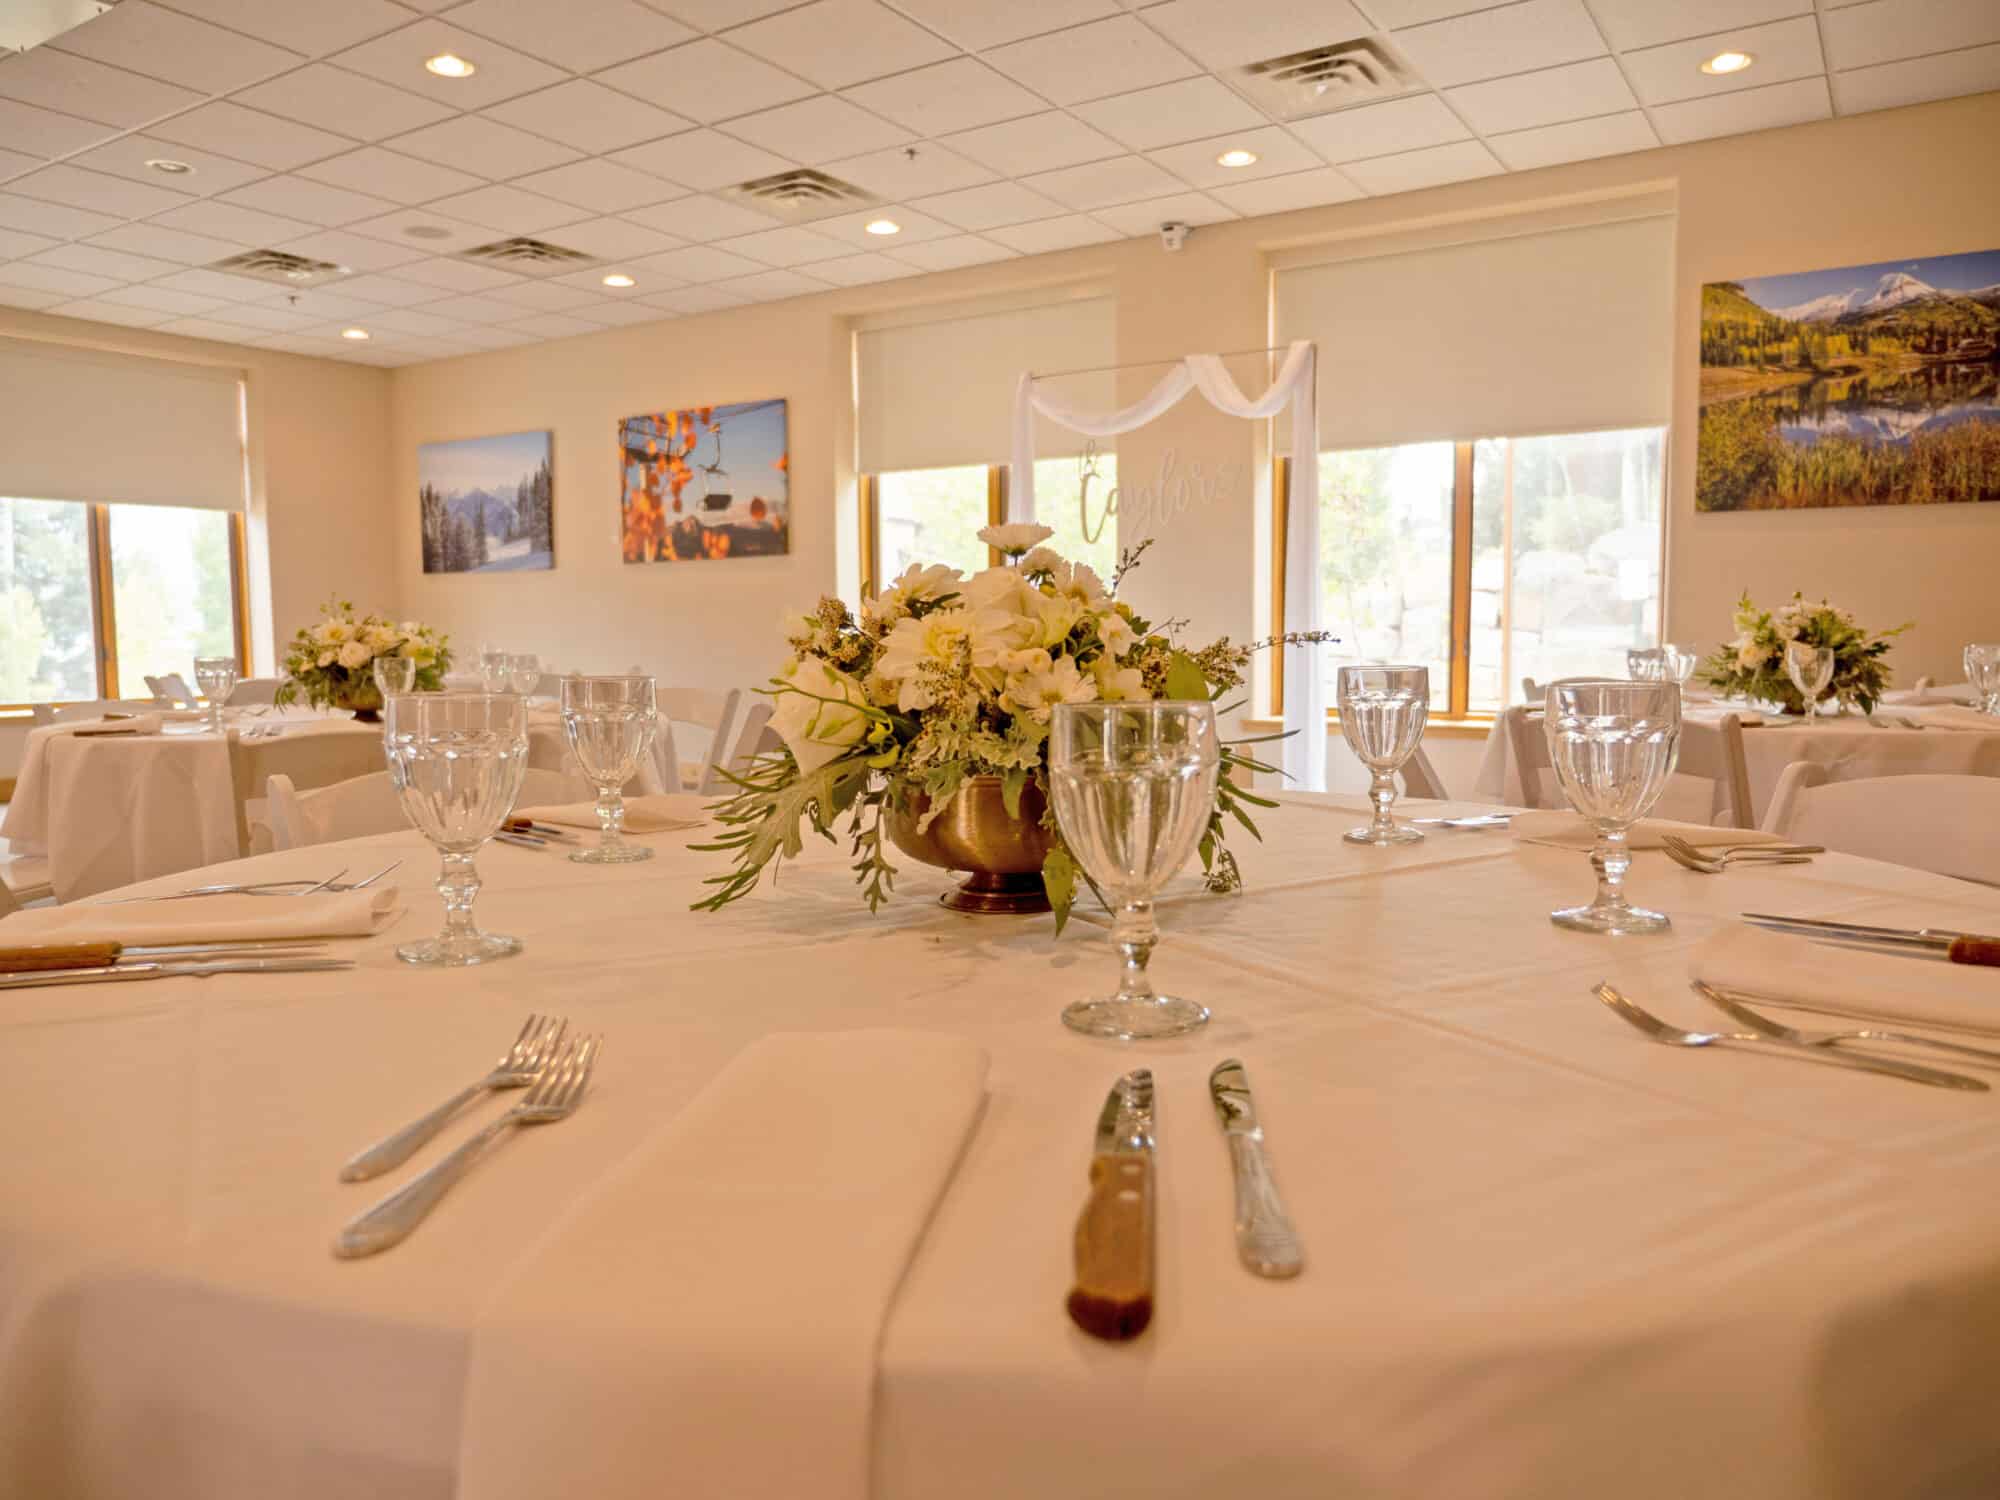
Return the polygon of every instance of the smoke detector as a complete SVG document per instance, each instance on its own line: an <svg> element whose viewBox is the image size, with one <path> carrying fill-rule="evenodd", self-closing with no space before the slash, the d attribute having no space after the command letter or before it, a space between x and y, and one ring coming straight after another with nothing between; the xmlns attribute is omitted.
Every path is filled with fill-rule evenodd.
<svg viewBox="0 0 2000 1500"><path fill-rule="evenodd" d="M796 224L874 205L879 200L857 186L812 169L798 169L741 183L723 190L723 196L751 205L767 213Z"/></svg>
<svg viewBox="0 0 2000 1500"><path fill-rule="evenodd" d="M1421 87L1410 68L1374 38L1360 38L1250 63L1237 70L1233 81L1240 92L1279 119L1299 119L1398 97Z"/></svg>
<svg viewBox="0 0 2000 1500"><path fill-rule="evenodd" d="M543 274L576 269L594 264L596 258L584 252L524 236L517 236L457 252L457 258L481 264L497 265L528 274Z"/></svg>
<svg viewBox="0 0 2000 1500"><path fill-rule="evenodd" d="M241 253L213 263L207 269L247 277L295 290L320 286L349 274L349 268L334 263L268 248Z"/></svg>

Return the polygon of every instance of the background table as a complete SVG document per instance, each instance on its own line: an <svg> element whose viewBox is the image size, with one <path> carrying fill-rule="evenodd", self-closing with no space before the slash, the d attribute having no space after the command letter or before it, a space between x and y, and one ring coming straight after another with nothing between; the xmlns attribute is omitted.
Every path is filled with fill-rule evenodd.
<svg viewBox="0 0 2000 1500"><path fill-rule="evenodd" d="M993 1059L985 1112L883 1328L873 1430L875 1494L888 1500L1048 1497L1733 1497L1840 1500L1999 1493L2000 1100L1752 1056L1674 1052L1642 1041L1589 994L1606 977L1675 1020L1714 1019L1686 990L1688 947L1746 908L1994 930L2000 893L1833 855L1808 866L1704 878L1640 852L1629 884L1676 917L1665 937L1611 941L1554 930L1543 914L1588 894L1586 857L1470 831L1387 852L1340 845L1360 800L1293 798L1238 847L1250 889L1231 899L1184 893L1163 904L1156 977L1215 1007L1205 1032L1170 1043L1126 1047L1065 1032L1056 1009L1113 977L1102 930L941 912L938 873L905 866L895 902L871 920L835 847L820 843L777 887L716 916L685 910L714 860L660 837L652 864L596 870L514 846L484 852L481 921L527 940L520 959L455 974L408 970L390 947L437 924L427 850L409 834L244 862L246 874L410 858L401 928L359 945L356 973L16 992L0 1003L0 1108L13 1149L0 1154L0 1495L163 1500L446 1500L452 1493L470 1328L522 1248L752 1040L776 1030L909 1026L971 1035ZM331 1258L332 1232L382 1187L339 1185L336 1164L488 1064L530 1009L557 1010L608 1039L592 1095L573 1121L511 1140L403 1247L363 1263ZM1113 1347L1080 1336L1061 1313L1093 1122L1111 1078L1142 1061L1158 1074L1160 1309L1142 1341ZM1235 1262L1228 1163L1204 1081L1226 1055L1244 1059L1309 1263L1297 1282L1259 1282ZM743 1348L777 1381L800 1380L785 1327L745 1327ZM755 1423L743 1443L783 1441Z"/></svg>

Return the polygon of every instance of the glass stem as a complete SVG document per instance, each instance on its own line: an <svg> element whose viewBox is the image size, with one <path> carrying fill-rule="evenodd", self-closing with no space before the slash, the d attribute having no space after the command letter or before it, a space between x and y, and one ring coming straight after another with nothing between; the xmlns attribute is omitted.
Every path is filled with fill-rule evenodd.
<svg viewBox="0 0 2000 1500"><path fill-rule="evenodd" d="M623 845L623 821L624 813L621 788L600 786L595 810L600 824L600 849L607 851L618 849Z"/></svg>
<svg viewBox="0 0 2000 1500"><path fill-rule="evenodd" d="M441 940L446 943L475 936L477 931L472 918L473 904L481 885L472 854L445 853L442 860L442 868L436 887L442 897L445 910L445 923Z"/></svg>
<svg viewBox="0 0 2000 1500"><path fill-rule="evenodd" d="M1614 831L1600 830L1590 859L1598 877L1598 891L1593 905L1599 910L1624 908L1627 903L1622 890L1622 882L1631 862L1631 857L1626 830L1621 829Z"/></svg>
<svg viewBox="0 0 2000 1500"><path fill-rule="evenodd" d="M1112 928L1112 938L1118 948L1121 960L1121 973L1117 1000L1150 1003L1158 998L1148 976L1147 967L1150 954L1158 939L1158 931L1150 899L1123 904L1118 910Z"/></svg>
<svg viewBox="0 0 2000 1500"><path fill-rule="evenodd" d="M1374 807L1374 813L1369 833L1378 838L1394 833L1395 825L1390 810L1396 796L1393 770L1375 769L1372 773L1369 795Z"/></svg>

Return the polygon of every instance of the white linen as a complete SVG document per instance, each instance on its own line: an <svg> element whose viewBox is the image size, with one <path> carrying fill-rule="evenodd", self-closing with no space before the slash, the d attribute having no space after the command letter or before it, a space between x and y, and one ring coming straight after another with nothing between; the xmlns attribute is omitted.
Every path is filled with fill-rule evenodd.
<svg viewBox="0 0 2000 1500"><path fill-rule="evenodd" d="M981 1108L988 1059L978 1045L943 1034L887 1030L769 1036L751 1045L523 1256L473 1330L458 1500L532 1500L568 1494L599 1500L653 1500L664 1491L748 1500L789 1500L802 1494L865 1500L869 1492L869 1424L879 1339L892 1297ZM781 1344L746 1347L746 1329L785 1327ZM778 1440L745 1445L742 1434L760 1429Z"/></svg>
<svg viewBox="0 0 2000 1500"><path fill-rule="evenodd" d="M383 883L360 890L293 896L220 895L176 900L103 903L89 902L22 910L0 919L0 944L118 942L128 945L367 936L386 927L400 911L399 886Z"/></svg>
<svg viewBox="0 0 2000 1500"><path fill-rule="evenodd" d="M1916 709L1910 717L1929 728L1942 728L2000 734L2000 718L1971 706L1952 704L1945 704Z"/></svg>
<svg viewBox="0 0 2000 1500"><path fill-rule="evenodd" d="M627 833L644 834L696 828L706 821L704 809L711 801L691 792L656 795L625 796L623 827ZM559 826L596 831L600 826L594 801L516 808L513 817Z"/></svg>
<svg viewBox="0 0 2000 1500"><path fill-rule="evenodd" d="M2000 968L1953 963L1918 952L1907 956L1765 930L1748 923L1722 930L1691 955L1690 975L1718 986L1783 1001L1793 1008L1875 1018L1885 1024L1927 1025L2000 1037Z"/></svg>
<svg viewBox="0 0 2000 1500"><path fill-rule="evenodd" d="M1783 842L1777 835L1746 829L1645 817L1632 825L1627 834L1628 847L1635 850L1661 849L1665 835L1671 834L1699 847L1742 846ZM1525 810L1514 815L1508 827L1516 840L1579 850L1593 849L1597 838L1595 826L1571 810Z"/></svg>

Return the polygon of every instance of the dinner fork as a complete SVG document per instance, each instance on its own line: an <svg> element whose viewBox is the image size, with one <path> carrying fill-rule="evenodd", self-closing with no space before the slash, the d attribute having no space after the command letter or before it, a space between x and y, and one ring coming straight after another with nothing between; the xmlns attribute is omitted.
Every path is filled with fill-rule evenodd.
<svg viewBox="0 0 2000 1500"><path fill-rule="evenodd" d="M374 1178L404 1162L442 1129L451 1117L470 1100L489 1090L519 1088L532 1084L562 1042L567 1024L563 1018L530 1014L514 1043L487 1074L414 1122L351 1158L339 1173L341 1181L360 1181Z"/></svg>
<svg viewBox="0 0 2000 1500"><path fill-rule="evenodd" d="M1824 847L1762 844L1697 847L1676 835L1662 835L1662 848L1676 863L1699 873L1718 874L1735 864L1768 865L1809 863L1813 855L1826 852Z"/></svg>
<svg viewBox="0 0 2000 1500"><path fill-rule="evenodd" d="M1887 1075L1933 1086L1974 1091L1988 1091L1988 1084L1976 1078L1884 1058L1842 1052L1750 1033L1719 1033L1687 1031L1674 1027L1638 1006L1605 981L1595 987L1594 994L1620 1017L1654 1041L1664 1045L1691 1048L1714 1046L1745 1048Z"/></svg>
<svg viewBox="0 0 2000 1500"><path fill-rule="evenodd" d="M388 1248L406 1239L489 1144L515 1126L553 1123L571 1116L581 1103L600 1043L596 1036L573 1040L541 1071L525 1098L434 1166L351 1221L337 1235L333 1252L340 1258L359 1258Z"/></svg>
<svg viewBox="0 0 2000 1500"><path fill-rule="evenodd" d="M1783 1005L1778 997L1748 996L1695 979L1691 987L1737 1021L1767 1036L1816 1047L1832 1046L1845 1041L1876 1041L1926 1047L1979 1060L1989 1065L2000 1065L2000 1051L1973 1046L1891 1029L1855 1028L1827 1031L1807 1031L1781 1024L1744 1005L1746 997Z"/></svg>

